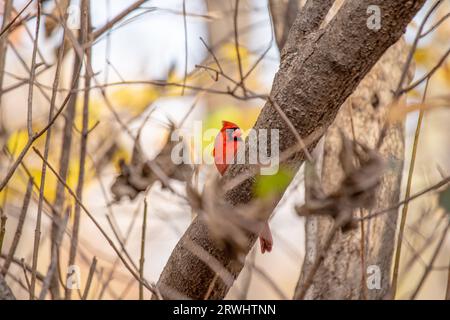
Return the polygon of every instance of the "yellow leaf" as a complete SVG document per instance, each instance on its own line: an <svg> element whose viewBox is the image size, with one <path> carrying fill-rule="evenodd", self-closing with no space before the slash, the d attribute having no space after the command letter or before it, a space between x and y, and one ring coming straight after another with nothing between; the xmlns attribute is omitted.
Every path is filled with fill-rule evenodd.
<svg viewBox="0 0 450 320"><path fill-rule="evenodd" d="M134 114L140 113L154 101L159 98L160 94L159 91L152 86L141 86L135 87L128 86L117 89L111 93L111 99L115 106L126 109Z"/></svg>
<svg viewBox="0 0 450 320"><path fill-rule="evenodd" d="M238 61L238 51L243 67L246 68L248 67L249 59L250 54L247 48L240 46L239 46L237 51L234 43L229 42L229 43L224 44L220 49L220 55L224 57L226 59L230 61Z"/></svg>
<svg viewBox="0 0 450 320"><path fill-rule="evenodd" d="M433 60L434 56L435 55L432 47L420 47L418 48L417 48L414 54L414 60L417 64L421 66L428 67Z"/></svg>
<svg viewBox="0 0 450 320"><path fill-rule="evenodd" d="M17 130L11 135L10 136L7 142L7 146L9 151L14 157L18 156L28 142L28 135L26 130Z"/></svg>
<svg viewBox="0 0 450 320"><path fill-rule="evenodd" d="M88 124L88 130L95 126L96 124L100 119L100 111L103 106L102 102L100 100L95 98L91 98L89 102L88 109L89 109ZM75 119L75 124L76 128L80 131L82 130L83 110L83 99L82 97L78 99L77 98L77 103L76 107L77 111Z"/></svg>

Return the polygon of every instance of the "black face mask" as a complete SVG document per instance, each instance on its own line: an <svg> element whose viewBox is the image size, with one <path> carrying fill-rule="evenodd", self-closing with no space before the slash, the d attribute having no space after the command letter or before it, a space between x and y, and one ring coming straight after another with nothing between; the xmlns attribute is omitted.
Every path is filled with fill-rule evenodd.
<svg viewBox="0 0 450 320"><path fill-rule="evenodd" d="M234 133L237 129L238 131L238 128L230 128L226 129L226 131L227 136L228 140L229 141L242 141L241 137L235 136L234 137Z"/></svg>

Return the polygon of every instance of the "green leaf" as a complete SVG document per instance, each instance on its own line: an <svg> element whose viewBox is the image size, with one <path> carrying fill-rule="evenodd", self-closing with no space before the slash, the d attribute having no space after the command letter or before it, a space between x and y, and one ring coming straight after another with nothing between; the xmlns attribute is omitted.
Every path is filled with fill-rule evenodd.
<svg viewBox="0 0 450 320"><path fill-rule="evenodd" d="M283 193L291 181L293 177L293 175L291 171L284 169L280 169L276 174L272 175L268 175L258 176L255 184L254 193L257 197L262 198L267 198L274 195Z"/></svg>
<svg viewBox="0 0 450 320"><path fill-rule="evenodd" d="M446 189L439 193L438 202L441 207L448 213L450 213L450 187L449 185Z"/></svg>

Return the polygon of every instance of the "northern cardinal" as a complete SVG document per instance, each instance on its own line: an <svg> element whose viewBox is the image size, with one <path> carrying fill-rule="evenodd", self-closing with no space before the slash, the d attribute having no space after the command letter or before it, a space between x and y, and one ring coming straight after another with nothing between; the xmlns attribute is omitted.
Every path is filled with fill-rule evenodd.
<svg viewBox="0 0 450 320"><path fill-rule="evenodd" d="M213 152L214 159L216 167L220 174L223 175L227 169L229 164L234 162L239 147L242 142L241 131L237 125L228 121L222 121L222 128L216 137ZM265 222L264 226L259 236L261 253L271 252L273 244L272 236L268 222Z"/></svg>

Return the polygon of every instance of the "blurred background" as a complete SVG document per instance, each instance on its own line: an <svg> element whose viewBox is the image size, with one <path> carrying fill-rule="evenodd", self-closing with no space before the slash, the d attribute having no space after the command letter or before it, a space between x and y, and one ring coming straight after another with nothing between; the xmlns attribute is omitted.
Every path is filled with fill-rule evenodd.
<svg viewBox="0 0 450 320"><path fill-rule="evenodd" d="M132 200L124 198L116 202L110 189L120 171L119 159L130 161L135 142L125 127L134 135L141 131L139 140L143 153L149 158L155 157L167 141L172 123L180 125L182 133L193 134L195 121L202 121L203 131L212 128L220 129L222 119L235 122L244 130L252 127L265 101L255 97L244 99L226 93L232 85L207 67L217 67L217 60L225 73L236 80L239 76L239 63L247 76L246 86L258 94L268 94L279 63L279 52L273 36L269 4L266 0L241 0L237 23L239 41L237 50L235 39L234 11L235 1L203 0L148 0L94 40L92 48L92 80L88 106L89 112L87 150L82 201L110 237L123 246L130 258L138 265L140 260L143 198L147 197L148 207L145 253L145 279L155 283L174 247L192 219L192 212L184 200L155 182L147 193L140 193ZM294 205L304 202L303 173L299 172L277 208L270 223L274 237L274 248L271 254L261 255L257 246L247 258L249 263L257 265L271 278L279 290L258 273L245 269L226 298L275 299L291 297L299 276L304 254L304 221L294 212ZM30 70L36 26L36 4L33 0L21 16L29 17L9 33L3 77L0 114L2 152L0 166L2 178L27 143L27 113ZM450 173L450 105L435 100L450 93L450 60L446 59L429 82L426 103L406 114L406 146L404 176L406 180L419 111L425 110L411 189L411 195L437 182ZM77 261L83 289L94 255L98 260L88 299L137 299L139 285L118 260L117 256L95 225L81 212ZM436 194L431 193L410 203L407 225L405 231L402 263L409 266L401 274L398 298L408 298L434 252L444 213L438 208ZM36 58L38 65L33 100L33 128L37 131L46 125L59 48L64 30L44 14L40 26ZM0 205L7 218L2 252L2 262L12 245L30 175L38 186L42 177L42 161L31 150L7 185L0 193ZM432 16L426 26L447 19L421 40L414 56L416 66L415 79L419 79L438 62L450 46L450 2L444 2ZM18 298L27 299L26 282L20 258L31 267L39 194L36 188L32 194L21 238L6 278ZM51 208L47 205L56 201L57 177L47 169L44 193L46 201L43 209L41 242L37 270L45 275L50 262ZM450 241L448 237L418 298L425 299L443 299L448 279ZM81 129L83 120L83 95L79 94L76 101L71 152L68 160L67 183L74 191L77 187L80 170ZM93 31L97 30L136 1L126 0L90 0ZM62 62L59 88L56 98L57 109L63 102L71 85L75 53L69 46ZM64 122L62 117L56 121L51 139L48 162L58 169L63 143ZM71 239L64 236L57 264L59 271L65 279ZM430 4L428 3L411 25L406 36L408 43L413 41L419 24ZM408 104L420 103L424 89L423 85L408 93ZM54 1L43 1L42 13L54 14L56 9ZM12 17L27 5L29 1L14 0ZM206 175L215 173L215 167L205 164L200 170ZM34 147L44 152L45 135L35 142ZM184 189L183 182L172 180L172 187L182 193ZM65 205L75 206L73 198L66 192ZM71 1L71 8L79 8L79 1ZM70 229L74 222L73 213L67 223ZM84 87L84 67L79 86ZM0 1L0 10L5 8L4 1Z"/></svg>

